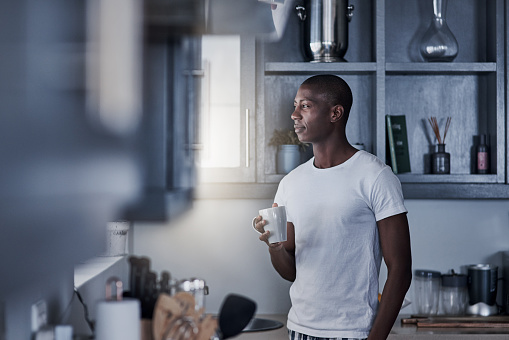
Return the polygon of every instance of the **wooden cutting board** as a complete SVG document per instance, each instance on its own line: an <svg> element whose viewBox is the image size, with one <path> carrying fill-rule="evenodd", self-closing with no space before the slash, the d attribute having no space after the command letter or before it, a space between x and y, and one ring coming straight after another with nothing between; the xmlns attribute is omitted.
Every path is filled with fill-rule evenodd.
<svg viewBox="0 0 509 340"><path fill-rule="evenodd" d="M420 316L413 316L410 318L405 318L401 320L402 324L414 324L418 327L437 328L509 328L509 316L501 315L496 315L494 316L436 316L432 317Z"/></svg>

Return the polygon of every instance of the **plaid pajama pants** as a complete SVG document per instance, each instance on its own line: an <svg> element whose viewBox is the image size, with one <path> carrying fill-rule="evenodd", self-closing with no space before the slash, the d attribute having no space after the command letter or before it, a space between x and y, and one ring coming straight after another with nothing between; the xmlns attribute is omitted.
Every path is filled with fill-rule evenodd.
<svg viewBox="0 0 509 340"><path fill-rule="evenodd" d="M295 331L289 330L288 329L289 339L290 340L366 340L364 339L344 338L323 338L311 336L304 334L299 333Z"/></svg>

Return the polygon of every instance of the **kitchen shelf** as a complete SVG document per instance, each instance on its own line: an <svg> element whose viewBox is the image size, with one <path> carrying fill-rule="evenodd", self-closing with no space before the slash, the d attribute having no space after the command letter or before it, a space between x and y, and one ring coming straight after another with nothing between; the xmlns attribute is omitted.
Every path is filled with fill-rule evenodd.
<svg viewBox="0 0 509 340"><path fill-rule="evenodd" d="M369 62L363 63L338 62L330 63L295 62L291 62L287 63L283 62L269 62L265 64L265 75L280 74L291 74L295 75L329 73L338 73L347 74L349 73L358 74L375 72L377 67L376 63Z"/></svg>
<svg viewBox="0 0 509 340"><path fill-rule="evenodd" d="M350 73L355 74L369 73L377 71L377 64L372 62L362 63L339 62L331 63L291 62L269 62L265 64L265 75L286 74L298 75L303 74L338 73L346 74ZM440 63L408 62L406 63L385 63L385 71L389 74L418 74L422 73L427 74L459 74L482 73L489 73L497 71L497 64L492 62L486 63Z"/></svg>
<svg viewBox="0 0 509 340"><path fill-rule="evenodd" d="M408 173L410 174L399 174L396 176L400 179L401 183L497 183L497 175L487 174L483 175L477 174L417 174Z"/></svg>
<svg viewBox="0 0 509 340"><path fill-rule="evenodd" d="M372 0L356 4L354 17L349 25L349 45L345 58L348 62L319 63L307 62L299 49L301 28L299 20L291 17L283 39L275 43L260 44L257 72L258 109L261 113L257 121L257 145L267 145L273 129L289 127L291 123L288 118L292 108L291 103L299 85L310 75L331 73L342 76L350 85L355 97L347 128L347 137L351 143L364 143L366 150L386 161L386 138L385 115L406 114L410 159L413 172L398 175L406 198L452 198L469 199L509 198L508 172L509 162L507 155L509 141L506 102L508 47L505 27L509 12L506 0L450 0L448 8L448 23L459 44L459 54L453 62L424 62L418 52L419 39L429 26L432 15L431 1L425 2L398 0ZM430 116L436 116L441 123L449 116L453 117L447 138L446 151L451 154L451 175L430 175L430 155L436 141L427 121ZM279 183L283 175L277 174L275 165L276 149L269 147L258 147L257 152L257 183ZM480 134L488 134L490 151L490 175L475 174L475 150Z"/></svg>
<svg viewBox="0 0 509 340"><path fill-rule="evenodd" d="M497 176L492 174L487 174L483 175L477 174L446 174L442 175L434 174L421 174L406 173L402 174L396 174L401 183L448 183L468 184L471 183L488 183L497 184ZM279 182L284 176L283 174L266 174L268 182Z"/></svg>
<svg viewBox="0 0 509 340"><path fill-rule="evenodd" d="M385 69L388 74L398 73L407 74L418 74L422 73L427 74L461 74L497 72L497 64L492 62L488 63L427 63L423 62L421 63L386 63Z"/></svg>

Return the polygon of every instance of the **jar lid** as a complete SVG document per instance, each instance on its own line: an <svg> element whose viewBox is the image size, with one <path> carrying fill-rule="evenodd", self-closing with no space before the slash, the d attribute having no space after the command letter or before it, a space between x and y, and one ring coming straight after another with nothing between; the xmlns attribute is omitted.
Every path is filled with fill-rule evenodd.
<svg viewBox="0 0 509 340"><path fill-rule="evenodd" d="M494 270L498 269L498 267L490 264L474 264L468 266L468 270L476 270L485 271Z"/></svg>
<svg viewBox="0 0 509 340"><path fill-rule="evenodd" d="M447 275L442 275L442 286L449 287L463 287L467 286L467 277L466 275L458 274L449 274Z"/></svg>
<svg viewBox="0 0 509 340"><path fill-rule="evenodd" d="M441 273L437 271L419 269L414 271L416 277L422 278L435 279L439 278L441 277Z"/></svg>

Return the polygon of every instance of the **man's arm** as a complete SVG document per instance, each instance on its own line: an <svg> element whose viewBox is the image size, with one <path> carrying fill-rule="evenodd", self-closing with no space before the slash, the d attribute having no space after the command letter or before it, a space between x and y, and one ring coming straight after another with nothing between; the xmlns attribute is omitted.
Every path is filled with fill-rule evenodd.
<svg viewBox="0 0 509 340"><path fill-rule="evenodd" d="M287 226L287 241L278 243L269 244L269 252L271 257L271 261L273 266L277 272L281 275L281 277L289 281L293 282L296 276L295 255L295 240L294 227L292 223L288 221Z"/></svg>
<svg viewBox="0 0 509 340"><path fill-rule="evenodd" d="M410 235L407 217L405 213L403 213L381 220L377 222L380 238L381 248L388 271L387 280L383 289L382 296L377 315L371 331L367 340L379 340L387 338L401 308L403 301L412 280Z"/></svg>

